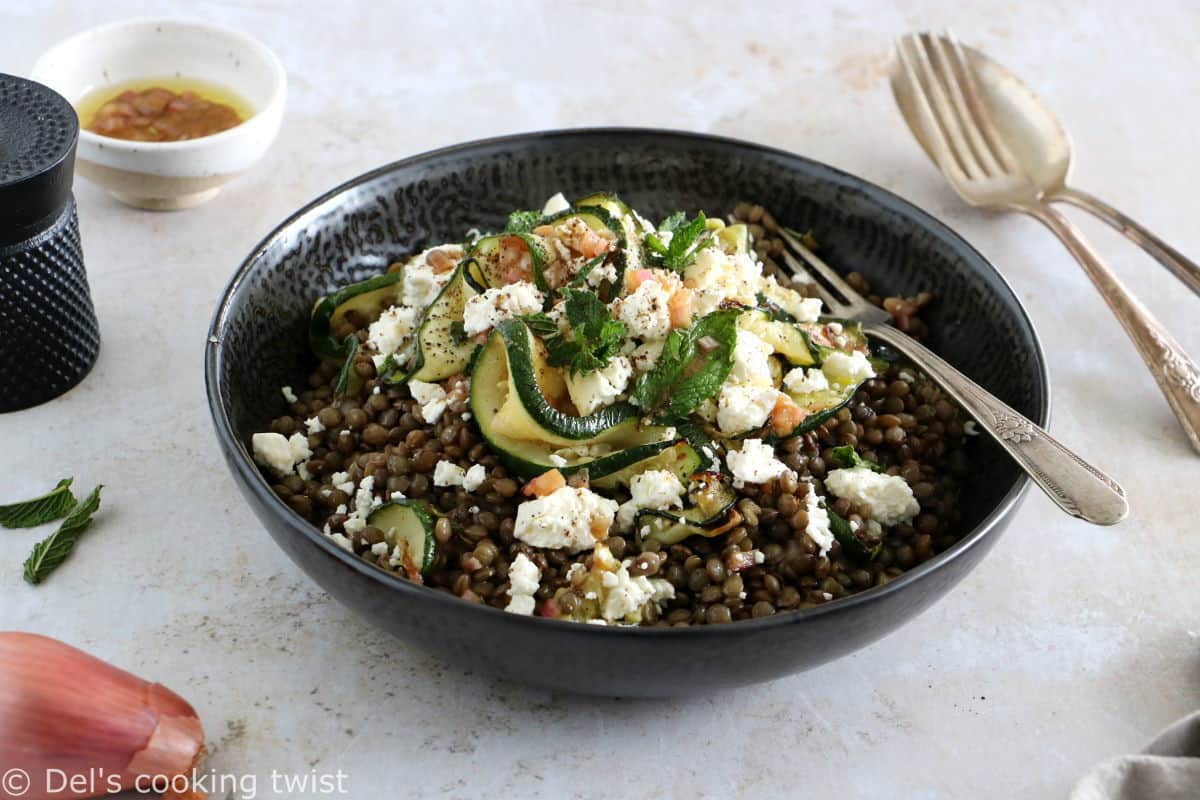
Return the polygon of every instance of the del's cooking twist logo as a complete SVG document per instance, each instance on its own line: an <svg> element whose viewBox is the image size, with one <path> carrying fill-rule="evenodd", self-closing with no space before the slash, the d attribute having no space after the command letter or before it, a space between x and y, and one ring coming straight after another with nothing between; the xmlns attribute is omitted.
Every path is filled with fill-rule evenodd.
<svg viewBox="0 0 1200 800"><path fill-rule="evenodd" d="M146 775L132 776L126 773L99 768L67 770L53 768L31 769L0 766L0 800L18 800L22 798L61 798L68 800L115 795L124 792L134 795L159 796L168 793L184 796L214 796L238 800L254 800L260 797L326 796L345 796L349 795L348 774L341 770L325 773L315 771L292 773L273 770L268 775L220 773L215 771L201 771L172 775Z"/></svg>

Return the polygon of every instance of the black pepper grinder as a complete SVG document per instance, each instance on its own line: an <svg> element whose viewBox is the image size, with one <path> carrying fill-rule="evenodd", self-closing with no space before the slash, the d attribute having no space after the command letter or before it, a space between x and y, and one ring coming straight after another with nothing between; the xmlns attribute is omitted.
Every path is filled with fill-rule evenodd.
<svg viewBox="0 0 1200 800"><path fill-rule="evenodd" d="M75 109L60 95L39 83L0 73L0 412L19 410L48 401L78 384L92 368L99 350L99 332L84 265L72 184L79 125Z"/></svg>

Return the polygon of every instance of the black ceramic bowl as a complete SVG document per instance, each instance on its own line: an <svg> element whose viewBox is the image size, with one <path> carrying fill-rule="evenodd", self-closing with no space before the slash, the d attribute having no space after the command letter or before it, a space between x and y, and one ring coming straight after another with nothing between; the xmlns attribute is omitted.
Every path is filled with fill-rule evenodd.
<svg viewBox="0 0 1200 800"><path fill-rule="evenodd" d="M530 134L460 145L403 160L354 179L311 203L274 230L238 268L216 310L206 353L207 392L218 438L237 482L258 517L285 552L334 597L398 637L464 666L551 689L606 695L653 696L696 694L785 675L843 656L891 632L941 597L979 562L1010 518L1027 482L1008 458L983 437L974 442L973 469L963 502L965 536L957 545L887 585L812 609L719 626L676 628L602 627L509 614L393 577L342 550L276 498L247 451L249 438L283 410L278 387L299 384L312 366L304 331L313 300L347 283L364 279L404 254L461 236L471 227L501 226L510 209L535 207L558 190L571 197L611 189L642 211L659 216L681 208L724 214L740 200L762 203L787 225L815 232L827 261L844 270L857 269L888 293L935 292L936 302L928 316L935 350L1014 407L1044 425L1049 407L1044 360L1032 325L1008 284L982 256L947 227L893 194L836 169L778 150L721 138L654 130L604 129Z"/></svg>

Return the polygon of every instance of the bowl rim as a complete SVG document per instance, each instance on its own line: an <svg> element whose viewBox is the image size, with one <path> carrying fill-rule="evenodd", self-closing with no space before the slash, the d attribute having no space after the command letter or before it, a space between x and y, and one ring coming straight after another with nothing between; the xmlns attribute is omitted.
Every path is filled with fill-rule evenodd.
<svg viewBox="0 0 1200 800"><path fill-rule="evenodd" d="M1039 334L1019 296L1001 272L972 245L942 221L898 195L854 174L786 150L731 137L663 128L614 126L566 128L502 135L445 146L400 159L358 175L319 195L280 223L254 247L229 280L214 311L205 345L205 385L207 399L221 449L236 466L234 473L246 489L281 519L288 529L374 583L420 600L441 604L465 614L486 614L481 620L516 625L535 625L541 630L591 636L684 637L739 636L803 622L887 597L943 568L972 548L977 547L1020 502L1032 481L1023 472L994 508L952 547L887 583L822 605L724 625L657 627L613 625L584 625L574 621L515 614L483 604L468 603L451 594L387 573L337 545L279 500L236 435L218 393L218 378L224 357L221 339L230 307L243 282L278 234L337 199L342 193L392 171L429 159L497 145L540 140L621 136L651 136L737 147L760 154L801 160L835 182L863 190L893 204L891 210L913 218L970 257L982 262L1011 296L1019 316L1033 336L1033 357L1040 381L1038 425L1048 425L1051 402L1049 373Z"/></svg>
<svg viewBox="0 0 1200 800"><path fill-rule="evenodd" d="M90 37L101 35L117 30L142 26L169 27L203 30L236 40L253 52L262 60L271 76L270 98L260 107L256 107L253 114L233 127L214 134L181 141L156 142L136 141L101 135L85 128L82 119L79 127L80 143L117 151L171 153L188 152L221 145L241 136L261 124L261 120L285 101L287 86L286 70L278 56L262 41L248 33L232 27L193 19L166 17L136 17L102 24L82 30L53 44L39 55L30 70L32 80L40 80L44 64L49 58ZM73 108L78 100L67 99Z"/></svg>

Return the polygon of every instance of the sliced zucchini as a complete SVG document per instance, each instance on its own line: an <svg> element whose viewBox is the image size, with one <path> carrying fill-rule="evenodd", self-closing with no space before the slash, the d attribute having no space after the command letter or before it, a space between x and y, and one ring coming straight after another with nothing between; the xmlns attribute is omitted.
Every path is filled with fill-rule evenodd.
<svg viewBox="0 0 1200 800"><path fill-rule="evenodd" d="M773 319L769 312L753 308L738 316L738 326L752 333L772 346L776 352L794 366L811 366L817 362L810 344L810 337L801 327L796 324Z"/></svg>
<svg viewBox="0 0 1200 800"><path fill-rule="evenodd" d="M470 401L473 417L486 441L511 470L524 477L532 477L555 467L567 475L586 466L593 481L653 457L677 442L664 427L640 426L636 410L627 405L612 406L587 417L572 416L553 408L545 393L550 386L552 397L566 396L560 371L545 364L543 347L521 320L509 320L499 324L472 364Z"/></svg>
<svg viewBox="0 0 1200 800"><path fill-rule="evenodd" d="M717 243L726 254L735 255L753 252L752 236L747 225L743 223L728 225L718 231L716 235Z"/></svg>
<svg viewBox="0 0 1200 800"><path fill-rule="evenodd" d="M530 256L531 281L542 291L548 289L542 273L550 255L547 246L542 237L529 233L506 233L486 237L479 239L468 254L477 261L486 286L501 287L525 278L513 273L509 265L505 263L504 251L509 248L524 248Z"/></svg>
<svg viewBox="0 0 1200 800"><path fill-rule="evenodd" d="M382 530L386 541L391 548L399 548L401 562L410 576L427 573L434 561L436 542L434 534L435 520L427 505L419 501L401 500L387 503L372 511L367 520L368 524Z"/></svg>
<svg viewBox="0 0 1200 800"><path fill-rule="evenodd" d="M410 349L411 355L406 359L407 370L392 366L395 362L390 360L379 376L382 380L394 384L413 379L429 382L441 381L466 369L477 344L462 334L461 327L464 309L468 300L480 293L477 289L482 280L478 263L473 259L466 259L456 267L455 272L427 311Z"/></svg>
<svg viewBox="0 0 1200 800"><path fill-rule="evenodd" d="M798 328L804 332L812 352L820 363L832 352L838 351L850 353L856 350L870 355L869 343L860 323L848 320L824 318L818 322L806 323L797 323Z"/></svg>
<svg viewBox="0 0 1200 800"><path fill-rule="evenodd" d="M865 526L860 526L857 531L852 528L849 522L830 509L827 511L830 522L830 529L836 539L841 545L843 552L850 557L860 560L872 560L878 555L882 548L882 538L866 533Z"/></svg>
<svg viewBox="0 0 1200 800"><path fill-rule="evenodd" d="M851 400L861 384L852 384L847 386L831 385L828 389L816 392L800 394L788 392L788 396L807 413L805 418L789 436L795 435L812 430L827 420Z"/></svg>
<svg viewBox="0 0 1200 800"><path fill-rule="evenodd" d="M568 396L562 369L548 365L544 343L536 337L525 323L519 320L506 320L498 325L474 366L476 376L483 374L482 389L495 394L497 385L502 381L507 384L506 396L493 415L495 431L511 438L529 440L566 447L584 442L595 444L609 442L627 437L627 432L613 437L613 429L622 424L637 426L638 410L628 403L613 404L587 416L576 416L560 410L553 403L564 405Z"/></svg>
<svg viewBox="0 0 1200 800"><path fill-rule="evenodd" d="M725 533L742 523L742 516L734 507L738 494L719 473L708 472L693 476L688 492L689 506L681 511L646 509L637 514L635 532L644 540L653 539L664 545L674 544L694 535L714 537Z"/></svg>
<svg viewBox="0 0 1200 800"><path fill-rule="evenodd" d="M620 229L624 239L618 243L622 253L617 264L617 278L616 285L620 286L625 272L640 269L644 262L642 241L643 235L641 228L630 207L614 194L601 193L592 195L577 201L573 205L577 208L597 207L605 210Z"/></svg>
<svg viewBox="0 0 1200 800"><path fill-rule="evenodd" d="M701 468L702 460L700 454L689 444L683 441L671 442L662 442L663 448L652 456L637 461L624 468L596 477L592 476L593 469L589 468L590 485L603 489L610 489L619 486L629 486L633 477L649 470L666 470L672 472L686 485L690 477Z"/></svg>
<svg viewBox="0 0 1200 800"><path fill-rule="evenodd" d="M315 305L310 319L309 332L310 348L321 358L339 361L345 357L344 341L334 336L347 314L353 312L362 319L357 321L373 322L388 308L401 302L403 270L399 269L343 288L331 295L321 298Z"/></svg>

